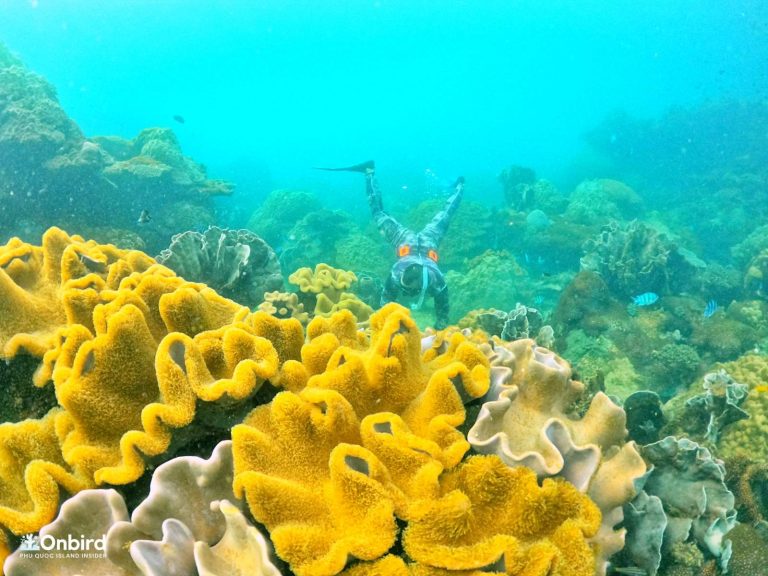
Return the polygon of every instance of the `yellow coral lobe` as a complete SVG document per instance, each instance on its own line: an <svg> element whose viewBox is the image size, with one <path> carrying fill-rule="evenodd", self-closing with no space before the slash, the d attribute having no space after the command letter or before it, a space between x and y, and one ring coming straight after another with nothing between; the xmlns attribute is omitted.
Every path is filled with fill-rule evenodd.
<svg viewBox="0 0 768 576"><path fill-rule="evenodd" d="M301 323L295 318L278 319L264 312L257 311L244 318L243 322L251 332L270 341L276 350L281 364L291 360L301 360L301 349L304 342L304 332Z"/></svg>
<svg viewBox="0 0 768 576"><path fill-rule="evenodd" d="M334 314L328 318L324 317L317 317L312 320L307 327L307 337L310 343L320 337L327 333L333 334L337 339L340 345L360 350L366 347L368 343L368 339L362 331L358 329L357 319L352 312L345 310Z"/></svg>
<svg viewBox="0 0 768 576"><path fill-rule="evenodd" d="M384 554L393 543L397 529L393 513L395 488L391 485L386 469L370 452L359 446L359 423L349 403L335 391L307 388L299 394L284 392L277 395L271 404L255 409L243 425L235 426L232 431L235 469L235 492L245 496L256 519L267 526L279 555L290 563L297 574L336 574L343 569L350 554L357 558L372 560Z"/></svg>
<svg viewBox="0 0 768 576"><path fill-rule="evenodd" d="M302 293L323 294L333 302L337 302L342 291L348 289L357 279L356 275L352 272L336 269L324 263L316 264L315 270L305 267L296 271L289 276L289 282L297 285Z"/></svg>
<svg viewBox="0 0 768 576"><path fill-rule="evenodd" d="M533 471L523 468L509 469L495 456L475 456L464 463L454 472L447 473L441 481L443 496L435 500L423 500L412 506L412 519L403 536L404 548L410 557L422 564L450 570L479 569L497 562L503 556L508 574L540 574L544 576L552 573L584 576L593 575L595 560L587 539L596 532L600 523L600 513L595 504L564 481L546 481L540 489ZM548 572L550 566L560 566L557 572ZM569 559L579 560L569 566ZM540 554L529 553L540 549Z"/></svg>
<svg viewBox="0 0 768 576"><path fill-rule="evenodd" d="M23 332L27 333L53 331L59 325L64 323L66 316L57 299L57 286L39 283L33 286L28 277L39 273L42 263L34 261L22 263L16 259L12 259L0 268L0 345L4 356L9 357L13 352L7 348L8 341L15 335ZM27 288L23 287L15 282L14 278L18 278Z"/></svg>
<svg viewBox="0 0 768 576"><path fill-rule="evenodd" d="M193 336L206 330L215 329L233 322L238 315L248 310L245 308L219 295L211 289L200 285L185 283L182 287L161 296L159 302L160 315L167 330L173 332L180 332Z"/></svg>
<svg viewBox="0 0 768 576"><path fill-rule="evenodd" d="M227 327L222 329L203 333L195 337L192 342L185 343L181 340L169 344L166 350L177 347L176 357L180 355L180 347L192 345L199 350L199 376L188 376L189 384L199 399L209 402L217 401L225 394L234 399L241 400L256 392L264 382L277 374L279 361L277 352L269 341L237 327Z"/></svg>
<svg viewBox="0 0 768 576"><path fill-rule="evenodd" d="M42 420L26 420L22 422L0 424L0 523L17 535L38 531L43 525L52 521L58 508L60 489L73 493L92 486L87 479L72 472L65 462L61 452L56 419L62 415L61 409L53 409Z"/></svg>

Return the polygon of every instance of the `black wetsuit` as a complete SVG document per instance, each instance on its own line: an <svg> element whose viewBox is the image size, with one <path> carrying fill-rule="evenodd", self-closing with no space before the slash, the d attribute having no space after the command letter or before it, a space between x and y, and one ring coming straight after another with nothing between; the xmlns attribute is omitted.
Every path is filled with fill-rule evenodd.
<svg viewBox="0 0 768 576"><path fill-rule="evenodd" d="M444 206L421 231L417 233L401 224L383 209L381 194L376 181L374 169L366 169L366 189L371 212L379 231L396 251L398 259L392 267L384 286L382 297L382 304L396 300L401 293L411 297L417 297L421 292L423 282L419 282L416 288L409 291L401 283L402 274L409 267L415 264L425 267L428 272L428 284L425 296L434 297L437 329L443 328L448 325L449 306L448 289L443 275L436 262L437 249L462 198L464 185L464 178L457 179L454 191L447 200Z"/></svg>

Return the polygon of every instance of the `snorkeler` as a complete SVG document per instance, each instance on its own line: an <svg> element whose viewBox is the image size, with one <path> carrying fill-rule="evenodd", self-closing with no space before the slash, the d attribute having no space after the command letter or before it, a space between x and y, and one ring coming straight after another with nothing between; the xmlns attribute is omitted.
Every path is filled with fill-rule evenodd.
<svg viewBox="0 0 768 576"><path fill-rule="evenodd" d="M401 224L384 210L380 192L375 177L375 165L372 160L354 166L332 170L354 171L364 173L366 180L366 190L372 215L381 234L396 250L397 261L393 265L384 286L381 300L383 304L397 300L400 295L416 298L416 302L411 305L411 309L420 309L426 296L434 297L436 319L435 326L438 330L448 326L449 306L448 289L443 274L438 266L438 247L461 200L465 181L463 177L459 177L453 185L454 191L447 200L444 206L421 231L417 233Z"/></svg>

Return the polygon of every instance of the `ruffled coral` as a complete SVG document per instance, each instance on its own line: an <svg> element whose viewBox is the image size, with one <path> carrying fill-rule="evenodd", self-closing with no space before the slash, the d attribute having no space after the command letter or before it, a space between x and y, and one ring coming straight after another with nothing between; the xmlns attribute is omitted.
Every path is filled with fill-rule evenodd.
<svg viewBox="0 0 768 576"><path fill-rule="evenodd" d="M84 490L65 503L56 521L40 529L40 536L66 537L76 535L102 542L94 555L86 561L79 557L50 558L32 553L14 553L4 566L7 576L29 576L44 573L53 576L63 576L76 573L97 576L122 576L184 574L230 574L234 576L280 576L270 559L270 549L264 536L246 520L232 492L232 468L231 441L218 444L209 460L192 457L176 458L158 467L153 476L149 495L134 511L129 521L126 505L122 497L114 490Z"/></svg>
<svg viewBox="0 0 768 576"><path fill-rule="evenodd" d="M326 264L321 263L316 266L314 270L307 268L301 268L293 273L289 277L289 281L298 286L302 293L308 293L316 295L324 294L332 301L337 301L342 292L349 289L356 280L356 275L352 272L336 269Z"/></svg>
<svg viewBox="0 0 768 576"><path fill-rule="evenodd" d="M624 531L612 528L622 520L621 507L635 495L634 480L644 475L645 466L633 442L624 445L626 417L624 411L601 393L594 395L584 416L576 420L569 411L584 391L582 383L571 379L570 366L555 354L527 339L505 344L496 338L486 347L495 373L494 384L468 436L473 447L481 453L498 454L508 466L525 466L531 468L541 477L558 476L567 480L580 490L589 494L598 504L603 512L604 523L597 538L602 558L607 558L623 546ZM599 571L605 571L605 562L600 562Z"/></svg>
<svg viewBox="0 0 768 576"><path fill-rule="evenodd" d="M595 560L588 539L596 533L600 524L600 512L594 504L571 485L561 480L547 480L539 488L535 473L525 468L509 469L495 456L477 456L470 459L457 470L446 475L441 481L441 496L436 499L427 499L414 504L411 520L404 534L403 545L409 557L428 566L454 570L482 569L491 566L508 574L591 576L595 571Z"/></svg>
<svg viewBox="0 0 768 576"><path fill-rule="evenodd" d="M422 361L420 332L404 308L392 303L372 316L370 344L358 336L351 313L334 315L330 320L315 319L308 328L310 339L301 352L310 375L303 391L279 393L269 406L257 408L242 425L233 428L237 494L244 494L256 519L268 526L279 555L289 561L297 574L338 574L350 558L375 561L393 545L397 532L395 517L408 518L412 499L436 496L440 471L457 465L470 446L456 429L464 420L463 398L477 398L488 390L488 361L458 333L442 355Z"/></svg>
<svg viewBox="0 0 768 576"><path fill-rule="evenodd" d="M264 293L264 300L257 308L278 318L295 318L303 324L307 323L309 319L309 314L304 310L304 306L298 300L298 295L294 293L290 293L275 291Z"/></svg>
<svg viewBox="0 0 768 576"><path fill-rule="evenodd" d="M85 242L80 236L69 236L59 228L51 228L44 234L40 247L25 244L15 237L0 249L0 347L5 357L14 356L21 348L39 357L53 346L55 331L66 324L90 316L96 292L107 288L116 289L121 279L133 272L142 272L152 266L153 260L140 252L121 250L109 245L101 246L92 241Z"/></svg>
<svg viewBox="0 0 768 576"><path fill-rule="evenodd" d="M248 315L248 310L201 285L186 282L140 253L133 253L72 238L55 228L46 233L43 249L24 247L30 257L8 267L23 287L44 286L48 299L65 309L65 317L36 332L15 334L6 341L6 353L17 354L21 349L44 355L34 380L40 387L52 379L60 409L49 420L4 425L3 431L12 439L20 426L40 426L49 431L36 441L35 456L20 456L0 473L8 485L5 516L0 522L15 532L35 530L51 517L58 504L58 483L69 493L100 483L123 484L133 482L144 472L145 458L160 456L168 450L175 430L189 425L201 409L207 413L205 425L228 429L238 406L244 406L266 380L277 377L282 356L298 358L303 335L299 322L278 320L262 313ZM24 294L28 302L34 300L34 295Z"/></svg>
<svg viewBox="0 0 768 576"><path fill-rule="evenodd" d="M72 494L94 484L91 479L72 470L64 460L60 444L60 433L61 419L64 415L60 409L53 409L42 420L26 420L22 422L0 424L0 526L4 526L17 535L32 532L53 519L58 506L60 488Z"/></svg>
<svg viewBox="0 0 768 576"><path fill-rule="evenodd" d="M258 236L247 230L232 230L209 226L204 233L189 231L173 236L169 248L162 251L156 260L172 269L179 275L190 281L204 282L222 295L249 306L255 306L263 301L265 293L282 288L283 282L278 258L272 248Z"/></svg>
<svg viewBox="0 0 768 576"><path fill-rule="evenodd" d="M330 317L333 313L343 310L349 310L354 314L359 322L367 321L374 310L349 290L356 283L357 277L353 272L337 269L322 263L316 266L314 270L307 268L301 268L289 276L289 281L299 287L300 293L300 299L306 309L312 310L312 316L319 316Z"/></svg>

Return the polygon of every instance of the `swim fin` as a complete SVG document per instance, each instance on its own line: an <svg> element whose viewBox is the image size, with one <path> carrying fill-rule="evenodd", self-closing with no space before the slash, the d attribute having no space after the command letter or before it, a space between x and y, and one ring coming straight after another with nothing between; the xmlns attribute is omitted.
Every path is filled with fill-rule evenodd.
<svg viewBox="0 0 768 576"><path fill-rule="evenodd" d="M343 171L354 172L367 173L370 169L371 171L375 170L375 162L372 160L371 160L355 165L347 167L333 168L335 167L314 167L317 169L328 171Z"/></svg>

